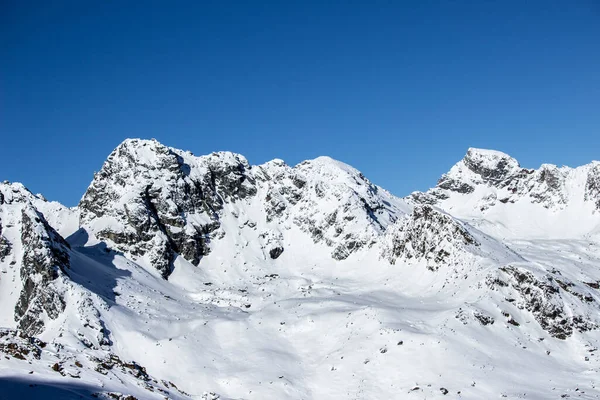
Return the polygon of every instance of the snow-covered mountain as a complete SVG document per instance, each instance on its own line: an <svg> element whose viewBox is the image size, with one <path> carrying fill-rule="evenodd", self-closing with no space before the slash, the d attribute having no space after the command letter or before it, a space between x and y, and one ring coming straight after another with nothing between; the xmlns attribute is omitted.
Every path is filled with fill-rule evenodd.
<svg viewBox="0 0 600 400"><path fill-rule="evenodd" d="M232 399L529 398L598 398L600 322L600 162L574 168L543 165L537 170L522 169L516 160L501 152L473 149L428 191L399 199L367 179L357 169L323 156L291 167L279 159L254 167L241 155L225 152L199 156L148 140L130 139L117 146L96 175L76 208L70 209L33 194L19 183L0 183L0 353L0 391L25 398L165 398Z"/></svg>
<svg viewBox="0 0 600 400"><path fill-rule="evenodd" d="M544 163L538 170L522 168L515 159L501 152L470 148L463 159L442 176L436 187L425 193L414 192L410 197L418 203L432 204L445 210L456 217L467 220L476 225L485 224L487 230L494 231L497 236L506 237L553 238L580 238L599 234L600 212L600 162L596 161L578 168L560 167Z"/></svg>

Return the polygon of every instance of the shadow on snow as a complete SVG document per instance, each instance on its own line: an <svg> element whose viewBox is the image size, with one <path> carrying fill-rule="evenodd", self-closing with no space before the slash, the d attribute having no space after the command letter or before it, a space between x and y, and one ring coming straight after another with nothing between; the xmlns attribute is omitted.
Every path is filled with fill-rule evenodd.
<svg viewBox="0 0 600 400"><path fill-rule="evenodd" d="M90 246L85 246L88 240L89 236L85 229L81 228L66 239L72 248L71 255L71 268L69 275L72 281L82 286L106 300L109 306L114 305L118 294L115 290L117 286L118 280L126 278L131 276L131 272L127 270L117 268L114 263L116 257L123 254L111 249L103 242Z"/></svg>
<svg viewBox="0 0 600 400"><path fill-rule="evenodd" d="M0 400L9 400L18 399L22 400L29 399L37 399L52 400L95 399L94 394L104 392L104 389L81 383L69 382L50 382L31 379L12 377L0 377Z"/></svg>

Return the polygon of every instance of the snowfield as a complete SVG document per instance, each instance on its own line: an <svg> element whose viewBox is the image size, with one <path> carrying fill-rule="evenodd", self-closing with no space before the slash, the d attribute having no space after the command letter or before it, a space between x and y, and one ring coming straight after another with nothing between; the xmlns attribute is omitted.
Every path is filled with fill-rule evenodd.
<svg viewBox="0 0 600 400"><path fill-rule="evenodd" d="M576 168L546 166L529 171L505 153L472 148L430 191L399 198L375 185L354 168L324 156L292 167L279 160L252 167L241 154L219 153L198 157L153 141L130 139L118 146L99 171L77 207L70 209L30 193L21 183L0 183L0 399L24 398L185 399L517 399L600 399L600 162Z"/></svg>

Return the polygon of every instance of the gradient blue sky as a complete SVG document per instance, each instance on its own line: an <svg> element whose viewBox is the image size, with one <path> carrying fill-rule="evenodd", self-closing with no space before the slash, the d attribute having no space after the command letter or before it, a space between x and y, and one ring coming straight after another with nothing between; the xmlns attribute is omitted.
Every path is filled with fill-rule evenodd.
<svg viewBox="0 0 600 400"><path fill-rule="evenodd" d="M222 149L242 153L254 164L280 157L292 165L325 154L355 166L376 183L400 195L434 186L438 177L463 156L469 146L499 149L512 155L527 167L537 167L543 162L576 166L600 157L600 4L597 0L347 1L29 1L5 0L0 3L0 180L19 181L50 199L74 206L109 153L126 137L155 138L168 145L203 154Z"/></svg>

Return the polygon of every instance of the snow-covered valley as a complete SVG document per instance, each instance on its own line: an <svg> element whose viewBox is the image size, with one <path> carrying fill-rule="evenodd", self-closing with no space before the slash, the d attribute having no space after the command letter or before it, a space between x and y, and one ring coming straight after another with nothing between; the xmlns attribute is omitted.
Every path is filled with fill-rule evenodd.
<svg viewBox="0 0 600 400"><path fill-rule="evenodd" d="M77 208L70 209L36 196L19 183L0 183L0 398L235 399L488 399L600 398L600 162L574 168L545 165L534 171L521 168L517 161L498 151L471 149L431 190L399 198L377 186L352 167L323 156L292 167L279 160L252 167L242 155L223 152L200 157L147 140L130 139L118 146L95 176Z"/></svg>

